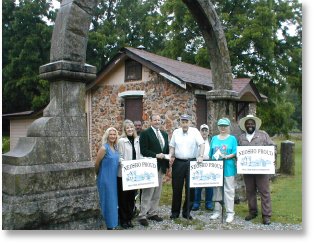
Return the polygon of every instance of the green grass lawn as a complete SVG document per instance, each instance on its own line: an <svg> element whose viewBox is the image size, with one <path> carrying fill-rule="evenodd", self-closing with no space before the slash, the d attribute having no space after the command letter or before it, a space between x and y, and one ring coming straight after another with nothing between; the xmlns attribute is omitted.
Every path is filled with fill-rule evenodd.
<svg viewBox="0 0 314 244"><path fill-rule="evenodd" d="M291 176L279 174L271 184L272 210L273 210L272 221L275 222L297 224L302 224L302 141L300 140L292 141L295 142L295 175ZM167 183L163 185L163 190L160 203L162 205L171 205L172 194L171 183ZM244 218L248 213L247 202L243 202L235 205L235 209L236 215ZM257 223L261 223L261 214L259 217L251 221ZM280 156L280 145L281 141L276 141L278 148L278 157ZM280 157L277 161L277 168L280 168ZM260 201L258 201L259 207L260 211Z"/></svg>

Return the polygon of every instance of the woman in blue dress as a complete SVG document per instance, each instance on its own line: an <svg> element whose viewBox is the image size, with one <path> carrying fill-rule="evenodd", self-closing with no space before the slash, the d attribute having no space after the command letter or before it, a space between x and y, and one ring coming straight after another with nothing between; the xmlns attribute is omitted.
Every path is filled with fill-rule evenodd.
<svg viewBox="0 0 314 244"><path fill-rule="evenodd" d="M117 179L119 163L118 140L118 133L116 129L111 127L106 130L102 139L102 146L99 150L96 158L95 167L97 178L97 186L99 195L99 199L101 211L103 217L108 230L115 229L118 225L118 200Z"/></svg>

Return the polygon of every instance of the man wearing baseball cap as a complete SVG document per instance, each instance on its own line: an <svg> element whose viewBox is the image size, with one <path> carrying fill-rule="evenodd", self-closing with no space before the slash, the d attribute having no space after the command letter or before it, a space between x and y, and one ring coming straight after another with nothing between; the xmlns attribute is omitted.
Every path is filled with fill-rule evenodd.
<svg viewBox="0 0 314 244"><path fill-rule="evenodd" d="M190 126L191 121L191 117L187 114L183 114L180 118L180 125L181 127L174 130L169 144L169 156L170 154L169 166L172 167L172 188L173 194L172 198L171 219L175 219L180 216L182 199L183 187L185 184L185 193L189 192L188 191L189 183L189 169L190 161L196 160L201 163L203 161L204 149L204 141L198 129ZM182 209L182 217L188 219L193 219L190 215L194 199L194 188L190 188L190 197L188 201L188 194L185 194L185 198L184 203Z"/></svg>
<svg viewBox="0 0 314 244"><path fill-rule="evenodd" d="M257 217L258 213L257 198L257 193L258 191L261 198L261 209L263 221L263 224L268 225L272 222L270 220L272 213L271 201L270 190L270 184L269 175L265 174L243 174L246 190L246 194L248 202L249 214L245 218L246 222ZM241 146L270 146L275 144L271 139L268 134L264 131L259 130L262 123L260 119L252 115L248 115L239 121L239 125L241 129L244 133L240 135L238 144Z"/></svg>
<svg viewBox="0 0 314 244"><path fill-rule="evenodd" d="M213 188L211 187L197 187L199 188L195 188L194 199L193 208L192 206L192 211L196 211L199 210L200 206L201 198L203 188L205 191L205 209L209 210L213 210L213 205L212 201L213 193ZM207 124L202 124L200 127L200 131L202 136L205 143L204 158L204 160L208 160L209 158L209 154L210 146L211 136L209 136L209 128Z"/></svg>

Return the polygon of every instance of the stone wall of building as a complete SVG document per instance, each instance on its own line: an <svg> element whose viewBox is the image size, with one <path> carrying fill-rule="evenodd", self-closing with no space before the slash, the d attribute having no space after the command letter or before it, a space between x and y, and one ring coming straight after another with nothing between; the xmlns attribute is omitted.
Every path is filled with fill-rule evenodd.
<svg viewBox="0 0 314 244"><path fill-rule="evenodd" d="M149 81L143 82L131 82L118 85L104 85L95 90L92 95L92 112L91 129L92 155L93 161L95 158L101 142L102 136L107 128L111 126L115 127L121 134L124 117L124 99L118 96L119 93L132 90L144 91L146 93L143 97L143 112L142 116L143 124L143 128L148 128L150 125L150 115L153 113L159 113L163 124L162 128L168 132L169 136L171 136L173 130L179 126L179 118L181 114L186 113L190 114L192 117L192 124L196 125L196 97L194 94L194 89L189 86L186 90L161 78L162 77L152 76L154 78Z"/></svg>
<svg viewBox="0 0 314 244"><path fill-rule="evenodd" d="M92 161L94 162L101 143L102 136L107 128L111 126L115 127L121 134L124 117L124 99L118 96L118 94L127 91L136 90L145 92L143 99L143 112L142 116L143 122L143 128L147 128L151 125L149 118L151 114L156 112L160 114L162 119L163 127L168 133L170 138L174 129L179 128L179 118L182 113L189 113L192 117L192 126L196 126L196 103L197 99L195 95L195 90L191 87L184 89L152 73L150 77L152 79L145 82L141 81L125 83L117 85L105 85L101 86L92 93L92 110L91 131L92 153ZM217 119L223 117L227 117L232 121L231 134L238 136L241 132L235 118L236 109L235 102L217 101L208 100L208 120L207 122L210 128L212 136L218 134ZM236 184L236 201L245 201L245 188L242 175L237 175ZM249 113L256 114L256 104L252 103L249 106ZM228 111L228 115L224 114L224 111Z"/></svg>

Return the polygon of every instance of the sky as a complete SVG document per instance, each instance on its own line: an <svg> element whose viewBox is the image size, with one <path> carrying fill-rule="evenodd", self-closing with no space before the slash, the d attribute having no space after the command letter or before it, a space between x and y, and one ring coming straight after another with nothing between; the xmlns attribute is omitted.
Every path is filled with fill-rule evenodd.
<svg viewBox="0 0 314 244"><path fill-rule="evenodd" d="M59 7L60 9L60 3L56 0L51 1L53 2L54 8L58 9Z"/></svg>

